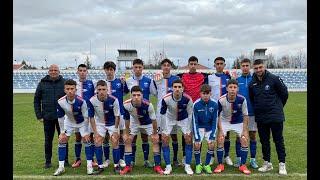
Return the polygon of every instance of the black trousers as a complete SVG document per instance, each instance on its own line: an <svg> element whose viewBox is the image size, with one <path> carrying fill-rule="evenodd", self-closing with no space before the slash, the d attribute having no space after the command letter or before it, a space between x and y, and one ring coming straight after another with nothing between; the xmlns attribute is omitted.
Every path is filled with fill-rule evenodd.
<svg viewBox="0 0 320 180"><path fill-rule="evenodd" d="M270 140L269 142L270 136L270 132L272 132L273 141L274 141L279 162L281 162L285 163L285 157L286 157L284 141L283 134L283 122L277 122L265 123L257 122L258 133L262 147L263 159L266 161L270 162Z"/></svg>
<svg viewBox="0 0 320 180"><path fill-rule="evenodd" d="M44 143L45 149L45 157L46 163L51 163L52 153L52 148L53 140L55 132L55 128L57 131L59 136L60 134L60 129L58 121L58 119L50 120L46 120L46 118L43 122L44 126L45 144ZM68 145L67 143L67 148L66 161L68 161Z"/></svg>

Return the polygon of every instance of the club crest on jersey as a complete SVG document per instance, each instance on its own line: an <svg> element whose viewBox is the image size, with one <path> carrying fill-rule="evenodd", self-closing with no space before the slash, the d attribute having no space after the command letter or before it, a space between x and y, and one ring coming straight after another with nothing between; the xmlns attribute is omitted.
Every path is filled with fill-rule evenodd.
<svg viewBox="0 0 320 180"><path fill-rule="evenodd" d="M266 91L270 90L270 86L268 85L266 85L265 88Z"/></svg>
<svg viewBox="0 0 320 180"><path fill-rule="evenodd" d="M210 107L209 109L209 113L210 111L211 113L214 112L214 108L212 107Z"/></svg>
<svg viewBox="0 0 320 180"><path fill-rule="evenodd" d="M147 88L149 85L149 83L145 82L144 84L144 88L145 86Z"/></svg>
<svg viewBox="0 0 320 180"><path fill-rule="evenodd" d="M116 85L118 89L119 88L121 87L121 83L117 83Z"/></svg>

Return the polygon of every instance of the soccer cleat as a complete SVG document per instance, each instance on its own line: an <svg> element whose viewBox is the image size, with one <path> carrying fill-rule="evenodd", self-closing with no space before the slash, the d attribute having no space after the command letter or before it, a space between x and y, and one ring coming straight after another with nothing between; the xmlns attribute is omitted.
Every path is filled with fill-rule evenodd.
<svg viewBox="0 0 320 180"><path fill-rule="evenodd" d="M285 163L280 162L279 165L279 174L282 175L287 175L286 167Z"/></svg>
<svg viewBox="0 0 320 180"><path fill-rule="evenodd" d="M258 165L255 158L251 158L250 161L250 166L255 169L259 168L258 167Z"/></svg>
<svg viewBox="0 0 320 180"><path fill-rule="evenodd" d="M211 157L209 164L209 165L213 165L214 161L214 157Z"/></svg>
<svg viewBox="0 0 320 180"><path fill-rule="evenodd" d="M52 166L53 165L49 162L46 162L44 166L45 169L51 168Z"/></svg>
<svg viewBox="0 0 320 180"><path fill-rule="evenodd" d="M72 168L76 168L80 167L81 163L81 159L78 160L77 160L72 164Z"/></svg>
<svg viewBox="0 0 320 180"><path fill-rule="evenodd" d="M266 172L272 170L273 168L272 163L268 162L269 161L264 161L263 165L257 170L261 172Z"/></svg>
<svg viewBox="0 0 320 180"><path fill-rule="evenodd" d="M179 167L183 165L177 160L178 161L173 161L173 166L175 167Z"/></svg>
<svg viewBox="0 0 320 180"><path fill-rule="evenodd" d="M53 175L56 176L58 176L64 173L65 172L65 168L63 167L59 167L55 172Z"/></svg>
<svg viewBox="0 0 320 180"><path fill-rule="evenodd" d="M102 173L104 170L104 168L100 168L98 167L97 171L94 171L93 173L94 175L98 175Z"/></svg>
<svg viewBox="0 0 320 180"><path fill-rule="evenodd" d="M103 168L107 168L109 166L110 162L109 158L108 160L104 161L102 165Z"/></svg>
<svg viewBox="0 0 320 180"><path fill-rule="evenodd" d="M247 175L251 173L250 169L249 171L245 164L241 165L241 167L240 165L239 170L245 174L247 174Z"/></svg>
<svg viewBox="0 0 320 180"><path fill-rule="evenodd" d="M171 174L172 170L171 164L170 166L167 166L164 171L163 174L167 175Z"/></svg>
<svg viewBox="0 0 320 180"><path fill-rule="evenodd" d="M124 175L132 171L132 167L127 165L126 167L125 165L125 168L121 170L120 171L120 175Z"/></svg>
<svg viewBox="0 0 320 180"><path fill-rule="evenodd" d="M87 173L88 175L92 175L94 172L94 170L92 166L87 166Z"/></svg>
<svg viewBox="0 0 320 180"><path fill-rule="evenodd" d="M147 160L145 160L144 163L144 167L146 168L150 168L154 167L152 163L151 163Z"/></svg>
<svg viewBox="0 0 320 180"><path fill-rule="evenodd" d="M208 174L212 174L212 170L210 165L206 165L204 166L203 167L204 171Z"/></svg>
<svg viewBox="0 0 320 180"><path fill-rule="evenodd" d="M126 165L125 161L122 159L120 159L119 162L120 167L124 168Z"/></svg>
<svg viewBox="0 0 320 180"><path fill-rule="evenodd" d="M120 174L120 171L121 169L118 165L114 167L114 171L116 174Z"/></svg>
<svg viewBox="0 0 320 180"><path fill-rule="evenodd" d="M92 160L92 167L98 167L98 165L96 161Z"/></svg>
<svg viewBox="0 0 320 180"><path fill-rule="evenodd" d="M187 174L189 175L193 175L194 172L193 171L191 168L192 167L188 164L186 164L184 169Z"/></svg>
<svg viewBox="0 0 320 180"><path fill-rule="evenodd" d="M214 169L214 173L222 173L220 172L224 171L224 164L220 164Z"/></svg>
<svg viewBox="0 0 320 180"><path fill-rule="evenodd" d="M230 157L228 156L226 157L225 158L225 163L230 166L234 165L233 164L233 163Z"/></svg>
<svg viewBox="0 0 320 180"><path fill-rule="evenodd" d="M162 169L160 165L156 165L158 166L154 166L153 170L157 173L161 175L163 175L164 171Z"/></svg>
<svg viewBox="0 0 320 180"><path fill-rule="evenodd" d="M236 160L235 165L234 163L234 167L240 167L241 163L241 157L237 157Z"/></svg>
<svg viewBox="0 0 320 180"><path fill-rule="evenodd" d="M201 174L203 167L201 164L197 164L199 165L196 165L196 168L195 173L197 174Z"/></svg>

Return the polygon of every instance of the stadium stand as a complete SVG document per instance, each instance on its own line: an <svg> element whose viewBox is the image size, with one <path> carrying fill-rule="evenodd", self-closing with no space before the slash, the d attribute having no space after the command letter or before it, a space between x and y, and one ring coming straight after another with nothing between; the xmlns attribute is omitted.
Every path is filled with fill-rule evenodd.
<svg viewBox="0 0 320 180"><path fill-rule="evenodd" d="M38 83L42 77L43 78L47 73L47 70L13 70L13 93L34 93ZM271 72L281 77L287 86L289 91L307 91L307 69L267 69ZM103 70L90 70L89 72L88 79L97 80L102 79L106 76ZM67 79L76 79L77 77L76 70L61 70L61 74ZM161 70L144 70L144 74L152 78L155 73ZM122 75L130 74L131 71L123 71L121 72L117 72L115 76L119 77ZM186 70L175 70L171 73L175 74L188 71ZM236 71L237 75L240 75L241 71L239 70L231 70L231 72ZM215 71L211 70L203 70L203 72L207 72L211 73Z"/></svg>

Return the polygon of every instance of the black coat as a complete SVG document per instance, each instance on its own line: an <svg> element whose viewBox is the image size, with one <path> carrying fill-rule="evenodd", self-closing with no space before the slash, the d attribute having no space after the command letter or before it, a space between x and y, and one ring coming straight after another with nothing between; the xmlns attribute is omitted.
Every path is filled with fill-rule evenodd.
<svg viewBox="0 0 320 180"><path fill-rule="evenodd" d="M261 82L258 78L256 74L253 74L253 78L249 85L249 94L252 105L254 109L255 115L255 121L263 123L276 122L283 122L285 119L283 109L287 101L288 97L288 91L286 86L280 77L273 74L266 70Z"/></svg>
<svg viewBox="0 0 320 180"><path fill-rule="evenodd" d="M61 97L65 95L64 90L64 82L65 80L60 74L57 80L51 80L49 75L47 75L43 78L42 78L37 87L34 97L34 108L37 119L41 119L42 118L45 120L50 120L57 119L57 100L61 98Z"/></svg>

